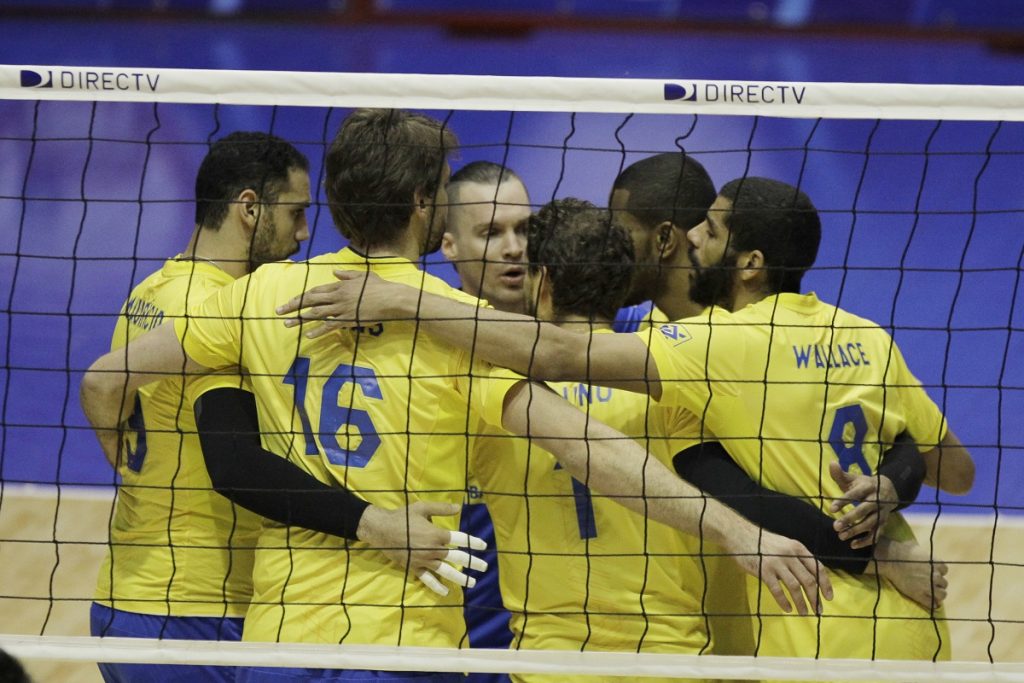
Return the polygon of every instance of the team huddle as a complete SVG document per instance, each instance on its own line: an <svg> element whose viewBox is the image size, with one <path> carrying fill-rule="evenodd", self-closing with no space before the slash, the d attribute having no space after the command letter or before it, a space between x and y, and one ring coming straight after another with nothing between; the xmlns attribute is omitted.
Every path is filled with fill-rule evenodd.
<svg viewBox="0 0 1024 683"><path fill-rule="evenodd" d="M82 380L82 407L122 480L91 617L93 635L280 642L893 659L949 658L951 640L942 614L947 568L918 543L898 511L914 502L922 483L960 494L973 485L973 461L881 327L801 291L802 277L815 263L823 226L811 200L797 188L776 180L745 176L716 188L702 164L681 152L653 155L624 168L608 191L607 209L578 199L555 199L533 212L526 186L513 169L476 161L452 174L448 160L459 143L450 128L426 116L397 110L357 110L346 118L326 153L324 185L331 217L349 246L299 263L287 260L308 236L309 162L293 145L264 133L234 133L212 144L196 176L196 229L184 250L135 287L119 317L110 352L95 362ZM105 681L460 680L463 674L244 667L189 667L101 664ZM420 269L421 258L440 249L460 275L460 291Z"/></svg>

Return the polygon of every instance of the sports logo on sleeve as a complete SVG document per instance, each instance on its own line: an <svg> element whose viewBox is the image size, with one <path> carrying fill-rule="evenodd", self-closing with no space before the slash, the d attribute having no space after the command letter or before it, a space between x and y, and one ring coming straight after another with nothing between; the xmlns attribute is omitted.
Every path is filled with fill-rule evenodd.
<svg viewBox="0 0 1024 683"><path fill-rule="evenodd" d="M692 336L684 326L677 324L665 324L658 327L662 334L673 342L673 346L677 346L693 338Z"/></svg>

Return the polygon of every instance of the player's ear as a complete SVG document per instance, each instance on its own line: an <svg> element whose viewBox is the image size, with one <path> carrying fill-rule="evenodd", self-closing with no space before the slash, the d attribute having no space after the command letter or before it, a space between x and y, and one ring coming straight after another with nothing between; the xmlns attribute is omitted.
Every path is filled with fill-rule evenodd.
<svg viewBox="0 0 1024 683"><path fill-rule="evenodd" d="M550 300L553 294L551 281L547 266L540 266L539 284L538 298L542 297Z"/></svg>
<svg viewBox="0 0 1024 683"><path fill-rule="evenodd" d="M686 249L686 232L670 221L664 221L656 226L655 233L659 255L662 260L668 260L681 248Z"/></svg>
<svg viewBox="0 0 1024 683"><path fill-rule="evenodd" d="M430 202L430 198L422 187L414 190L413 202L415 211L421 211L425 213Z"/></svg>
<svg viewBox="0 0 1024 683"><path fill-rule="evenodd" d="M458 258L458 253L456 243L453 234L446 231L442 237L441 250L444 257L454 265Z"/></svg>
<svg viewBox="0 0 1024 683"><path fill-rule="evenodd" d="M766 265L763 253L759 250L740 252L737 256L737 271L742 282L753 282L759 279L767 279Z"/></svg>
<svg viewBox="0 0 1024 683"><path fill-rule="evenodd" d="M259 218L260 208L259 198L256 192L249 187L240 193L235 201L234 206L241 223L250 231L254 231Z"/></svg>

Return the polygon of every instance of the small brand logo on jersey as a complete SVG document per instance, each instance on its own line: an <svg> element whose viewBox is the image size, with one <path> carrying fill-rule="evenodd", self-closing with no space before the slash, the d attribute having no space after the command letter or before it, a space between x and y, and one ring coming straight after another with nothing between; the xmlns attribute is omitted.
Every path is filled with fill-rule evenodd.
<svg viewBox="0 0 1024 683"><path fill-rule="evenodd" d="M99 71L85 69L77 70L39 71L24 69L20 73L20 83L22 88L51 88L61 90L118 91L157 92L160 75L133 72Z"/></svg>
<svg viewBox="0 0 1024 683"><path fill-rule="evenodd" d="M684 326L676 324L665 324L659 328L663 335L675 342L672 346L677 346L689 340L693 337Z"/></svg>
<svg viewBox="0 0 1024 683"><path fill-rule="evenodd" d="M693 83L685 85L674 83L664 83L664 99L667 101L679 100L688 101L697 101L697 85Z"/></svg>
<svg viewBox="0 0 1024 683"><path fill-rule="evenodd" d="M24 88L52 88L52 72L48 70L42 73L36 71L24 69L20 71L20 85Z"/></svg>
<svg viewBox="0 0 1024 683"><path fill-rule="evenodd" d="M687 84L671 83L664 83L664 101L671 101L738 104L794 104L799 105L803 103L807 89L806 85L770 83L716 83L712 82L696 83L691 82Z"/></svg>

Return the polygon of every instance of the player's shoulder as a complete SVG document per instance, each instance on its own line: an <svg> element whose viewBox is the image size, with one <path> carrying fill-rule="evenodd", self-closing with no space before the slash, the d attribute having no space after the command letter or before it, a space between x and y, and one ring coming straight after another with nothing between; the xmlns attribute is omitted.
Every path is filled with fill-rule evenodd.
<svg viewBox="0 0 1024 683"><path fill-rule="evenodd" d="M671 321L666 319L660 320L651 319L650 328L643 328L634 334L642 336L651 334L655 332L673 346L678 346L694 339L707 336L710 328L717 324L725 325L733 322L735 315L722 307L707 307L698 314Z"/></svg>
<svg viewBox="0 0 1024 683"><path fill-rule="evenodd" d="M873 320L845 309L826 302L819 302L821 310L820 318L834 328L848 330L860 335L877 338L888 343L891 337L888 331L879 324Z"/></svg>
<svg viewBox="0 0 1024 683"><path fill-rule="evenodd" d="M190 303L203 301L224 286L232 282L233 278L213 264L196 261L173 258L167 260L162 267L149 275L133 288L129 296L129 301L147 300L162 308L175 311Z"/></svg>

